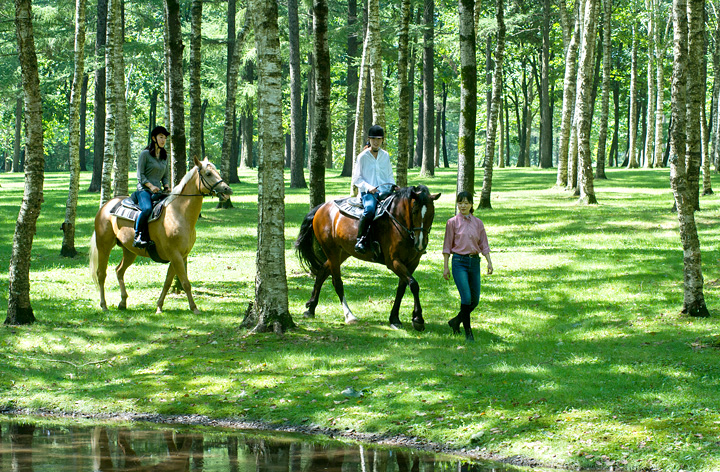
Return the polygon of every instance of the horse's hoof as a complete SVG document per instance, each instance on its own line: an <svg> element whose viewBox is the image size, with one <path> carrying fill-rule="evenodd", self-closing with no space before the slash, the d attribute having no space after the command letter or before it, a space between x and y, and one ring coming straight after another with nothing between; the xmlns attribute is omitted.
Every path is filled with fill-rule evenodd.
<svg viewBox="0 0 720 472"><path fill-rule="evenodd" d="M201 311L197 308L196 308L192 310L195 315L200 315L201 313Z"/></svg>
<svg viewBox="0 0 720 472"><path fill-rule="evenodd" d="M159 315L160 313L161 315L163 311L161 307L157 307L157 308L155 313Z"/></svg>
<svg viewBox="0 0 720 472"><path fill-rule="evenodd" d="M401 322L397 322L393 323L391 321L390 325L391 329L399 330L402 329L403 326Z"/></svg>
<svg viewBox="0 0 720 472"><path fill-rule="evenodd" d="M303 315L304 318L315 318L315 314L312 312L308 310Z"/></svg>
<svg viewBox="0 0 720 472"><path fill-rule="evenodd" d="M425 325L424 321L417 321L413 320L412 324L414 329L419 332L423 332L425 329Z"/></svg>
<svg viewBox="0 0 720 472"><path fill-rule="evenodd" d="M359 321L358 320L354 315L350 315L345 317L345 323L348 324L355 324Z"/></svg>

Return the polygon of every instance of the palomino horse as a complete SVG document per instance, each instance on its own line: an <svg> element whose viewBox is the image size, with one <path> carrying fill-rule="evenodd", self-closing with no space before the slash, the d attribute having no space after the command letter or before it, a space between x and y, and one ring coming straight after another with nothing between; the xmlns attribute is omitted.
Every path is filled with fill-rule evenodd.
<svg viewBox="0 0 720 472"><path fill-rule="evenodd" d="M196 314L200 313L193 299L186 271L187 257L196 239L195 227L201 211L203 196L216 195L223 201L233 191L221 178L215 166L206 159L202 162L195 158L195 165L175 187L163 203L165 207L157 220L149 223L149 235L155 245L159 258L170 262L162 292L157 302L157 313L161 313L164 301L173 279L177 275L187 296L190 309ZM137 256L150 257L147 249L133 247L134 234L134 222L113 216L110 212L124 197L115 197L102 206L95 217L95 230L90 241L90 266L91 274L99 290L101 308L107 312L104 286L110 252L116 244L123 249L123 257L116 269L122 299L117 307L122 310L126 308L128 297L124 281L124 274L128 267L133 264Z"/></svg>
<svg viewBox="0 0 720 472"><path fill-rule="evenodd" d="M434 217L434 200L438 199L440 194L431 195L426 185L401 189L394 195L386 213L372 223L371 232L372 239L378 242L380 251L369 251L361 256L354 248L357 236L358 220L344 215L333 202L327 202L312 209L304 219L295 245L300 261L316 278L311 296L306 305L305 317L313 317L323 283L331 274L333 285L342 305L346 324L357 322L346 301L340 270L341 264L350 256L384 265L399 277L399 281L393 306L390 313L389 322L394 329L403 326L398 316L401 302L408 285L414 297L412 320L414 330L424 331L424 322L419 296L419 285L412 275L427 247L429 233Z"/></svg>

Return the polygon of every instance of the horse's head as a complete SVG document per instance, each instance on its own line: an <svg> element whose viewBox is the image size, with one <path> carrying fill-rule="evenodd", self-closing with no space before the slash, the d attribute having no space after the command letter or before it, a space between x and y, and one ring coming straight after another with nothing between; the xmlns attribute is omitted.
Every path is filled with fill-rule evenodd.
<svg viewBox="0 0 720 472"><path fill-rule="evenodd" d="M206 195L216 195L222 201L227 200L232 192L232 190L228 184L224 182L215 166L209 162L207 158L202 161L198 160L196 156L193 161L198 169L198 175L200 180L199 191Z"/></svg>
<svg viewBox="0 0 720 472"><path fill-rule="evenodd" d="M410 237L413 242L415 250L419 252L424 253L428 244L428 237L434 217L434 201L440 197L441 193L431 194L425 185L418 186L405 188L400 190L401 196L405 197L409 207L409 224Z"/></svg>

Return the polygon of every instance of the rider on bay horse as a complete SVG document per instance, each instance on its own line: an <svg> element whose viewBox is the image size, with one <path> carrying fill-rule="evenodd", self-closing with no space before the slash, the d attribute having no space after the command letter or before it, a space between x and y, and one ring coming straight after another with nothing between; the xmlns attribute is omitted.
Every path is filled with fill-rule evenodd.
<svg viewBox="0 0 720 472"><path fill-rule="evenodd" d="M362 255L368 251L368 237L372 221L374 217L381 194L399 188L395 185L389 153L382 148L384 141L384 129L378 125L372 125L368 132L369 144L357 157L352 176L352 184L358 188L364 209L358 225L358 232L355 250Z"/></svg>

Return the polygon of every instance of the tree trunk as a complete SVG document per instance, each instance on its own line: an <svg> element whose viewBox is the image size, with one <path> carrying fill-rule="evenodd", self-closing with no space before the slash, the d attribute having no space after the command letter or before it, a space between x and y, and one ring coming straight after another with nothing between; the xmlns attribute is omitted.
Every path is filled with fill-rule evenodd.
<svg viewBox="0 0 720 472"><path fill-rule="evenodd" d="M599 9L599 0L586 0L584 30L579 66L578 101L579 106L576 110L579 119L578 134L578 147L580 171L579 187L580 193L580 201L589 204L597 204L594 189L591 148L590 144L592 119L592 99L594 55L597 41L596 36L596 28Z"/></svg>
<svg viewBox="0 0 720 472"><path fill-rule="evenodd" d="M402 118L410 116L411 105L410 86L408 79L409 51L409 27L412 14L411 0L401 0L400 27L398 42L398 93L399 97L398 112L398 133L396 170L395 175L398 186L403 187L407 186L407 169L410 156L409 137L412 132L409 120Z"/></svg>
<svg viewBox="0 0 720 472"><path fill-rule="evenodd" d="M79 163L81 171L87 171L86 133L87 101L87 94L89 78L88 73L83 73L83 77L82 81L79 114Z"/></svg>
<svg viewBox="0 0 720 472"><path fill-rule="evenodd" d="M112 85L114 87L113 98L109 106L114 107L115 127L115 134L113 142L114 163L113 170L113 190L114 196L124 196L129 194L128 189L130 150L130 129L127 111L125 88L125 73L123 47L124 39L124 20L122 0L109 0L109 15L108 48L113 66L107 69L114 74Z"/></svg>
<svg viewBox="0 0 720 472"><path fill-rule="evenodd" d="M631 64L629 100L630 100L629 115L628 161L627 167L631 169L639 167L636 156L637 146L636 142L637 138L637 106L637 51L637 29L634 23L632 29Z"/></svg>
<svg viewBox="0 0 720 472"><path fill-rule="evenodd" d="M371 64L369 71L372 93L372 111L373 123L386 129L385 105L384 90L384 83L382 71L382 39L380 33L380 29L379 0L368 0L368 17L369 53Z"/></svg>
<svg viewBox="0 0 720 472"><path fill-rule="evenodd" d="M87 192L100 192L103 173L104 151L105 145L104 141L105 133L106 107L106 70L104 56L105 52L107 24L107 0L98 0L97 5L97 25L95 49L97 61L94 76L95 87L93 108L94 114L93 137L93 169L91 182Z"/></svg>
<svg viewBox="0 0 720 472"><path fill-rule="evenodd" d="M284 225L285 216L283 162L282 87L281 54L277 21L278 17L277 3L273 0L255 0L249 4L252 13L257 53L258 75L258 130L261 149L258 168L258 219L256 265L255 299L246 313L242 326L257 332L273 331L279 334L295 326L289 311L287 279L286 280Z"/></svg>
<svg viewBox="0 0 720 472"><path fill-rule="evenodd" d="M434 111L435 107L434 102L434 0L424 0L424 11L423 20L424 24L423 49L423 107L424 109L422 166L420 172L420 176L430 176L434 175L433 157L434 145Z"/></svg>
<svg viewBox="0 0 720 472"><path fill-rule="evenodd" d="M655 57L654 52L655 30L658 26L656 22L655 13L655 0L649 0L649 6L647 26L648 33L647 66L647 100L646 115L647 131L645 137L645 144L644 151L645 157L644 168L653 168L654 161L655 129L655 114L656 110L655 105L656 100L655 95L657 88L655 83L656 77L656 69L654 63Z"/></svg>
<svg viewBox="0 0 720 472"><path fill-rule="evenodd" d="M605 171L607 136L609 113L610 83L612 70L611 53L612 49L611 40L612 14L612 0L603 0L603 50L602 54L603 66L602 84L601 115L599 126L598 139L598 146L596 162L595 179L607 179Z"/></svg>
<svg viewBox="0 0 720 472"><path fill-rule="evenodd" d="M695 162L699 160L694 154L699 152L699 136L697 123L702 97L697 68L702 49L702 10L703 0L690 0L689 4L684 0L673 0L673 11L674 39L673 46L672 103L671 108L673 125L670 132L671 152L670 162L671 170L671 184L677 209L684 257L684 299L682 312L694 316L710 316L704 300L700 245L694 215L694 191L691 173L697 173ZM688 14L690 18L688 29Z"/></svg>
<svg viewBox="0 0 720 472"><path fill-rule="evenodd" d="M289 59L290 79L290 167L290 188L307 188L303 168L304 158L303 151L304 137L302 131L302 78L300 64L300 46L298 10L298 0L288 0Z"/></svg>
<svg viewBox="0 0 720 472"><path fill-rule="evenodd" d="M189 92L190 112L189 117L190 123L188 163L188 169L194 165L194 158L202 160L202 124L201 117L202 101L201 97L202 35L202 20L203 0L192 0L190 11L191 17L191 28L189 72L189 84L190 88Z"/></svg>
<svg viewBox="0 0 720 472"><path fill-rule="evenodd" d="M565 69L563 87L563 104L561 118L560 141L558 159L558 169L556 183L556 187L565 188L568 181L568 160L570 145L571 130L573 121L576 90L576 79L577 55L580 38L580 22L581 14L579 6L582 2L577 1L575 11L575 26L569 43L567 46L565 56Z"/></svg>
<svg viewBox="0 0 720 472"><path fill-rule="evenodd" d="M712 52L714 77L713 78L713 89L711 102L712 106L711 110L712 136L710 155L711 160L715 167L715 172L720 171L720 21L716 21L715 31L713 31ZM658 76L662 72L658 70Z"/></svg>
<svg viewBox="0 0 720 472"><path fill-rule="evenodd" d="M498 28L496 49L495 56L495 67L492 84L492 94L491 107L488 125L484 166L485 170L479 208L486 209L491 209L491 192L495 145L497 120L500 108L502 88L503 72L503 58L505 42L505 34L504 9L503 0L496 0L496 16Z"/></svg>
<svg viewBox="0 0 720 472"><path fill-rule="evenodd" d="M474 184L475 174L475 135L477 108L477 73L474 10L474 0L459 0L459 36L460 40L459 47L461 67L460 84L460 107L458 149L457 193L464 191L474 194L475 190Z"/></svg>
<svg viewBox="0 0 720 472"><path fill-rule="evenodd" d="M328 30L328 5L326 0L313 0L313 55L315 59L316 67L315 94L315 121L313 125L314 131L309 160L310 200L310 209L325 202L325 172L327 156L329 152L330 134L330 90L331 86L329 45L327 36Z"/></svg>
<svg viewBox="0 0 720 472"><path fill-rule="evenodd" d="M23 100L22 96L19 96L16 101L15 123L14 132L15 130L14 136L12 172L20 172L21 138L22 125L23 121L22 119L23 107Z"/></svg>
<svg viewBox="0 0 720 472"><path fill-rule="evenodd" d="M70 102L69 131L68 139L70 180L64 223L62 224L63 240L60 254L64 257L74 257L78 254L75 245L75 227L79 189L80 171L80 106L84 76L85 12L86 0L76 0L75 19L74 66L74 70Z"/></svg>
<svg viewBox="0 0 720 472"><path fill-rule="evenodd" d="M343 177L351 177L352 172L354 145L354 130L355 126L354 119L357 102L358 80L358 69L355 63L358 56L357 0L348 0L348 12L347 23L349 31L347 39L347 83L346 102L347 106L346 123L345 148L345 155L343 163L343 167L340 175ZM402 31L400 34L400 41L402 41Z"/></svg>
<svg viewBox="0 0 720 472"><path fill-rule="evenodd" d="M253 135L254 127L253 98L247 97L245 104L241 107L240 116L241 141L240 164L242 168L254 168L255 166L253 155ZM248 84L253 84L254 80L254 61L248 60L245 65L243 76L243 80ZM301 162L301 170L302 168L302 160ZM302 153L302 146L300 148Z"/></svg>
<svg viewBox="0 0 720 472"><path fill-rule="evenodd" d="M540 150L539 163L541 168L551 168L553 165L552 152L552 135L553 119L550 104L549 84L550 66L550 40L549 36L551 9L551 0L544 0L543 5L542 37L541 70L540 100L541 104L540 133Z"/></svg>
<svg viewBox="0 0 720 472"><path fill-rule="evenodd" d="M115 5L118 5L118 0L108 0L107 23L107 35L106 46L104 50L105 56L105 64L106 76L105 85L106 111L103 154L103 160L100 191L101 195L100 202L100 207L113 197L112 192L112 183L113 167L115 158L116 122L116 107L114 106L115 100L116 88L115 83L116 79L115 66L112 54L112 39L115 29L112 24L115 20L114 17L118 15L115 11Z"/></svg>
<svg viewBox="0 0 720 472"><path fill-rule="evenodd" d="M170 117L170 131L172 138L172 168L173 184L177 184L187 172L185 121L184 112L183 53L184 48L181 31L180 7L179 0L164 0L165 6L165 20L167 25L169 54L168 58ZM225 173L222 178L228 178Z"/></svg>
<svg viewBox="0 0 720 472"><path fill-rule="evenodd" d="M25 165L25 187L23 199L16 223L8 275L9 284L7 317L4 323L8 325L20 325L33 323L35 319L30 300L30 280L29 276L32 244L43 199L44 169L43 134L42 113L37 60L32 21L31 0L15 0L15 23L23 89L25 98L25 110L27 139Z"/></svg>

